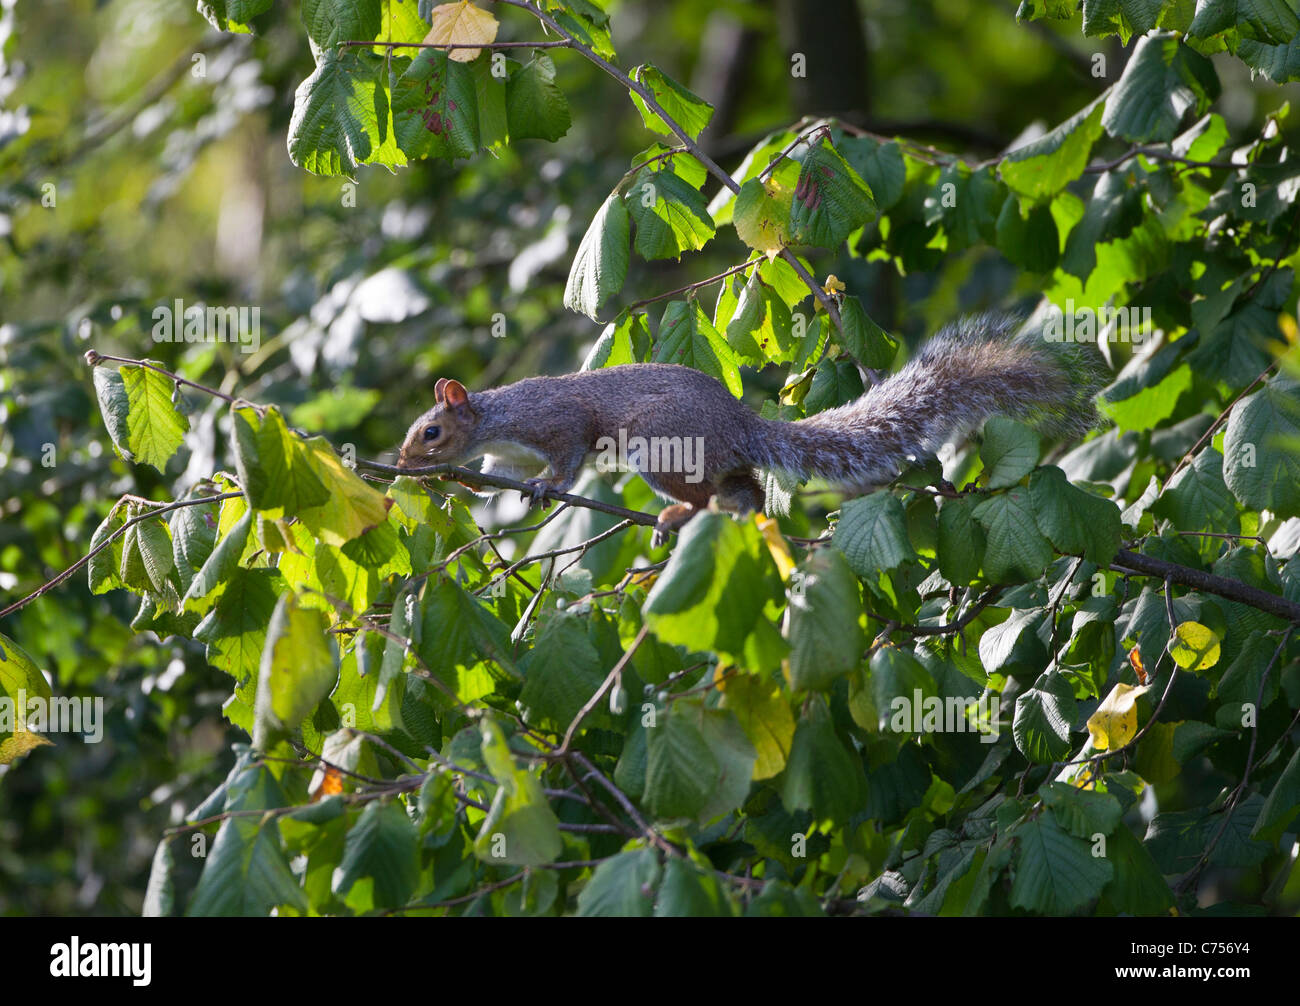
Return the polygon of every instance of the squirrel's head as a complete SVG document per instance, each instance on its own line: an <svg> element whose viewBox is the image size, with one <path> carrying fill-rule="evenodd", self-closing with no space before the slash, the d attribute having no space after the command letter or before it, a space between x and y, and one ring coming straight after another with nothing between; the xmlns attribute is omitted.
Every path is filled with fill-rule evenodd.
<svg viewBox="0 0 1300 1006"><path fill-rule="evenodd" d="M418 418L410 427L400 450L397 468L415 468L446 463L456 463L471 460L473 435L478 422L478 414L470 403L468 393L460 382L443 378L438 380L435 386L436 405Z"/></svg>

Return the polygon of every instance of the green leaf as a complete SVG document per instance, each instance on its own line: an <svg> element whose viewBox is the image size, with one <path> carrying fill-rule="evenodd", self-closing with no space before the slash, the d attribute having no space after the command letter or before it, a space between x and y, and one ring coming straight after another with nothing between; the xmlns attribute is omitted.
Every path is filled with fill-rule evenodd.
<svg viewBox="0 0 1300 1006"><path fill-rule="evenodd" d="M1016 830L1016 852L1012 870L1011 905L1044 915L1057 916L1073 913L1098 896L1113 876L1114 869L1109 861L1093 856L1091 844L1067 834L1051 816L1043 815L1022 824Z"/></svg>
<svg viewBox="0 0 1300 1006"><path fill-rule="evenodd" d="M128 418L130 406L122 374L119 369L104 365L93 367L92 377L98 401L105 426L116 449L127 460L133 460L129 443L129 429Z"/></svg>
<svg viewBox="0 0 1300 1006"><path fill-rule="evenodd" d="M90 590L94 594L102 594L110 590L126 587L119 574L123 556L123 536L119 535L113 542L100 550L113 534L122 528L128 518L123 506L117 504L95 530L90 542L91 557L88 562L88 577Z"/></svg>
<svg viewBox="0 0 1300 1006"><path fill-rule="evenodd" d="M1115 876L1102 892L1117 910L1135 916L1167 917L1174 904L1173 895L1158 866L1141 841L1126 827L1120 826L1107 839L1107 858L1113 866Z"/></svg>
<svg viewBox="0 0 1300 1006"><path fill-rule="evenodd" d="M983 529L974 518L975 498L968 496L956 498L944 498L939 509L937 552L940 570L945 579L955 585L969 584L978 574L981 567L986 541Z"/></svg>
<svg viewBox="0 0 1300 1006"><path fill-rule="evenodd" d="M254 677L260 665L268 625L283 587L283 580L275 570L238 568L230 574L218 601L194 630L194 639L209 644L208 660L241 683Z"/></svg>
<svg viewBox="0 0 1300 1006"><path fill-rule="evenodd" d="M1244 507L1254 510L1269 510L1281 517L1300 517L1300 382L1279 380L1267 383L1262 389L1239 402L1230 414L1223 444L1223 476L1227 486Z"/></svg>
<svg viewBox="0 0 1300 1006"><path fill-rule="evenodd" d="M132 461L151 465L162 472L167 462L183 442L184 434L189 428L188 418L178 411L173 401L174 386L171 380L154 370L136 365L124 365L120 368L128 403L127 426L127 443Z"/></svg>
<svg viewBox="0 0 1300 1006"><path fill-rule="evenodd" d="M1272 82L1279 84L1300 80L1300 48L1294 39L1280 44L1267 44L1254 39L1242 39L1237 46L1235 54L1253 70Z"/></svg>
<svg viewBox="0 0 1300 1006"><path fill-rule="evenodd" d="M16 701L21 690L28 698L37 697L49 700L52 694L49 684L28 654L7 636L0 634L0 693Z"/></svg>
<svg viewBox="0 0 1300 1006"><path fill-rule="evenodd" d="M986 672L1001 670L1003 666L1011 657L1017 644L1026 630L1042 621L1042 610L1037 608L1014 610L1006 620L986 630L979 638L979 652L980 662Z"/></svg>
<svg viewBox="0 0 1300 1006"><path fill-rule="evenodd" d="M591 0L539 0L539 6L551 15L566 32L607 60L614 60L616 56L609 29L609 17L603 9Z"/></svg>
<svg viewBox="0 0 1300 1006"><path fill-rule="evenodd" d="M788 678L792 690L828 690L837 679L857 667L863 656L866 642L858 621L862 608L858 583L841 552L821 548L812 553L799 571L803 575L796 581L800 589L792 594L787 612L786 635L790 645Z"/></svg>
<svg viewBox="0 0 1300 1006"><path fill-rule="evenodd" d="M209 851L197 886L186 912L186 916L267 916L277 906L288 905L303 913L307 908L307 899L292 872L282 846L278 824L273 819L263 823L256 817L231 817L223 821Z"/></svg>
<svg viewBox="0 0 1300 1006"><path fill-rule="evenodd" d="M659 329L659 335L654 347L653 358L656 362L671 363L692 367L713 377L726 386L733 395L739 398L743 390L736 355L723 337L713 326L695 301L672 301L665 310Z"/></svg>
<svg viewBox="0 0 1300 1006"><path fill-rule="evenodd" d="M1114 796L1092 790L1081 789L1068 783L1052 782L1038 789L1039 795L1050 809L1058 823L1072 835L1090 841L1097 835L1107 836L1117 829L1123 813L1123 807Z"/></svg>
<svg viewBox="0 0 1300 1006"><path fill-rule="evenodd" d="M578 896L578 916L635 917L649 917L652 913L661 871L656 853L649 849L638 849L622 852L603 861Z"/></svg>
<svg viewBox="0 0 1300 1006"><path fill-rule="evenodd" d="M253 406L232 407L235 430L235 447L237 471L251 506L272 519L300 515L303 510L330 502L330 494L314 470L301 439L288 430L278 410L272 407L261 413Z"/></svg>
<svg viewBox="0 0 1300 1006"><path fill-rule="evenodd" d="M251 33L251 20L271 9L273 0L199 0L197 6L198 12L219 30L234 33Z"/></svg>
<svg viewBox="0 0 1300 1006"><path fill-rule="evenodd" d="M818 366L813 378L812 384L803 402L806 412L811 414L853 402L863 394L864 388L856 365L848 358L826 360Z"/></svg>
<svg viewBox="0 0 1300 1006"><path fill-rule="evenodd" d="M1071 750L1070 737L1071 727L1078 714L1072 688L1059 672L1049 671L1040 677L1033 687L1027 690L1017 698L1013 723L1013 734L1017 748L1031 761L1042 763L1062 760Z"/></svg>
<svg viewBox="0 0 1300 1006"><path fill-rule="evenodd" d="M994 415L987 420L984 427L984 440L980 447L980 455L986 470L985 485L991 489L1005 488L1016 484L1036 466L1041 448L1038 435L1029 427L1001 415Z"/></svg>
<svg viewBox="0 0 1300 1006"><path fill-rule="evenodd" d="M477 103L477 88L474 73L467 64L449 59L444 51L425 49L419 54L398 80L392 99L392 114L397 145L407 158L416 159L432 157L450 159L473 157L479 146L480 138ZM531 122L521 122L521 127L536 125Z"/></svg>
<svg viewBox="0 0 1300 1006"><path fill-rule="evenodd" d="M559 613L539 627L533 648L520 664L526 680L518 701L525 707L525 719L531 725L548 721L562 732L601 686L605 677L599 656L588 636L585 622L571 614Z"/></svg>
<svg viewBox="0 0 1300 1006"><path fill-rule="evenodd" d="M830 712L822 698L818 695L809 704L796 729L788 762L780 781L781 800L787 810L810 810L815 819L841 825L866 806L867 782L860 759L848 749L835 731Z"/></svg>
<svg viewBox="0 0 1300 1006"><path fill-rule="evenodd" d="M322 52L315 70L297 88L288 134L288 151L293 164L319 175L354 175L358 166L380 157L388 164L404 163L383 139L379 114L377 74L381 71L382 61L373 56L364 56L355 47L340 51L330 47ZM382 131L387 131L387 104L385 99Z"/></svg>
<svg viewBox="0 0 1300 1006"><path fill-rule="evenodd" d="M1045 18L1061 20L1067 20L1073 17L1077 9L1077 0L1022 0L1016 12L1017 21L1026 22Z"/></svg>
<svg viewBox="0 0 1300 1006"><path fill-rule="evenodd" d="M1285 0L1199 0L1196 13L1187 31L1189 36L1204 39L1240 27L1249 27L1261 41L1278 43L1287 42L1300 33L1300 18Z"/></svg>
<svg viewBox="0 0 1300 1006"><path fill-rule="evenodd" d="M1188 109L1194 108L1199 117L1219 94L1219 81L1211 63L1170 34L1155 34L1140 38L1119 80L1108 93L1102 122L1109 135L1135 143L1166 142L1173 139Z"/></svg>
<svg viewBox="0 0 1300 1006"><path fill-rule="evenodd" d="M51 743L26 724L27 702L34 698L50 701L52 692L42 673L29 656L8 637L0 633L0 699L7 699L8 715L0 718L5 727L12 721L12 730L0 726L0 765L9 765L35 747Z"/></svg>
<svg viewBox="0 0 1300 1006"><path fill-rule="evenodd" d="M373 40L379 37L383 26L383 19L380 5L373 3L357 3L352 0L303 0L301 14L303 23L311 40L322 50L330 49L345 41ZM271 0L262 0L267 10L271 5Z"/></svg>
<svg viewBox="0 0 1300 1006"><path fill-rule="evenodd" d="M490 809L474 842L475 855L486 863L536 866L555 861L564 849L557 820L547 801L540 781L527 771L517 766L503 731L493 718L489 717L480 722L481 750L485 763L498 784Z"/></svg>
<svg viewBox="0 0 1300 1006"><path fill-rule="evenodd" d="M985 499L974 508L973 515L986 532L987 542L983 563L986 575L995 582L1009 582L1017 580L1034 580L1041 576L1054 555L1049 541L1038 533L1027 491L1021 487Z"/></svg>
<svg viewBox="0 0 1300 1006"><path fill-rule="evenodd" d="M1270 791L1251 833L1251 837L1275 843L1291 828L1291 824L1300 810L1300 750L1297 749Z"/></svg>
<svg viewBox="0 0 1300 1006"><path fill-rule="evenodd" d="M538 54L528 63L513 72L506 83L506 108L510 140L535 138L553 142L565 135L571 126L571 117L567 100L554 81L556 71L553 61L546 55Z"/></svg>
<svg viewBox="0 0 1300 1006"><path fill-rule="evenodd" d="M819 142L792 155L801 164L800 174L791 205L788 229L792 243L834 248L846 240L851 233L876 218L877 212L871 190L837 151L827 144Z"/></svg>
<svg viewBox="0 0 1300 1006"><path fill-rule="evenodd" d="M1010 152L999 165L1000 177L1015 194L1038 201L1052 197L1081 175L1087 166L1093 145L1103 132L1101 122L1103 109L1102 98L1098 98L1060 125L1040 138Z"/></svg>
<svg viewBox="0 0 1300 1006"><path fill-rule="evenodd" d="M361 897L356 905L360 910L401 907L409 901L420 879L418 832L400 803L385 799L370 801L348 831L341 860L333 877L332 890L338 896L347 898L359 880L370 880L369 898Z"/></svg>
<svg viewBox="0 0 1300 1006"><path fill-rule="evenodd" d="M228 533L218 542L193 579L183 600L187 610L198 610L202 607L189 603L197 599L205 598L230 579L244 551L252 523L252 511L246 511Z"/></svg>
<svg viewBox="0 0 1300 1006"><path fill-rule="evenodd" d="M621 290L625 281L630 259L630 229L629 218L621 195L615 192L608 197L594 217L575 255L568 278L563 300L567 307L596 320L601 306Z"/></svg>
<svg viewBox="0 0 1300 1006"><path fill-rule="evenodd" d="M167 917L173 914L175 907L175 884L174 880L175 864L171 844L172 838L168 836L163 838L158 844L152 862L141 913L142 917Z"/></svg>
<svg viewBox="0 0 1300 1006"><path fill-rule="evenodd" d="M1239 530L1239 525L1236 501L1226 485L1223 476L1224 460L1222 455L1211 446L1201 450L1192 461L1167 482L1160 495L1149 509L1154 515L1171 520L1179 531L1208 531L1233 534Z"/></svg>
<svg viewBox="0 0 1300 1006"><path fill-rule="evenodd" d="M893 645L877 647L870 660L870 693L878 716L877 726L882 730L886 728L895 733L911 733L922 718L924 709L917 706L918 696L923 706L925 699L936 697L939 691L933 677L913 655Z"/></svg>
<svg viewBox="0 0 1300 1006"><path fill-rule="evenodd" d="M862 366L872 369L881 369L893 362L897 352L897 342L867 315L857 297L849 296L844 298L840 306L842 331L838 336L844 347Z"/></svg>
<svg viewBox="0 0 1300 1006"><path fill-rule="evenodd" d="M465 703L491 693L502 675L512 676L518 673L513 660L509 629L490 609L448 579L440 579L427 584L422 603L422 624L418 652L425 665Z"/></svg>
<svg viewBox="0 0 1300 1006"><path fill-rule="evenodd" d="M757 760L757 752L737 717L729 710L706 708L702 699L679 700L673 704L673 714L686 718L698 729L719 768L717 780L710 794L696 815L697 822L703 824L739 809L748 796Z"/></svg>
<svg viewBox="0 0 1300 1006"><path fill-rule="evenodd" d="M734 913L721 879L710 873L706 873L689 860L674 857L667 860L654 909L654 917L732 917Z"/></svg>
<svg viewBox="0 0 1300 1006"><path fill-rule="evenodd" d="M715 225L708 212L707 205L699 190L674 172L644 167L637 173L628 188L626 205L636 225L635 249L646 259L677 258L685 251L702 248L715 234Z"/></svg>
<svg viewBox="0 0 1300 1006"><path fill-rule="evenodd" d="M270 741L282 733L295 731L301 723L332 690L338 678L338 670L328 641L329 622L320 610L302 607L293 593L284 593L279 599L270 620L259 670L253 743L257 749L266 750Z"/></svg>
<svg viewBox="0 0 1300 1006"><path fill-rule="evenodd" d="M720 765L699 729L689 718L674 711L658 714L656 725L647 727L647 768L644 801L649 810L660 819L695 817L703 808L720 776Z"/></svg>
<svg viewBox="0 0 1300 1006"><path fill-rule="evenodd" d="M297 447L302 453L294 458L295 469L303 456L318 484L325 488L325 503L299 510L296 515L316 539L339 548L386 522L388 511L393 502L360 478L355 471L345 465L333 448L323 437L316 436L299 442ZM293 491L305 502L310 488L309 481L299 472L295 472L302 485ZM277 472L270 482L273 495L290 487L282 481L283 474Z"/></svg>
<svg viewBox="0 0 1300 1006"><path fill-rule="evenodd" d="M964 163L959 162L943 170L924 201L924 222L928 225L941 224L947 239L947 249L951 252L983 242L993 243L998 212L1005 199L1005 188L998 183L990 166L973 171Z"/></svg>
<svg viewBox="0 0 1300 1006"><path fill-rule="evenodd" d="M1086 282L1096 265L1098 245L1119 238L1127 237L1143 219L1142 188L1129 182L1131 175L1124 171L1108 171L1099 175L1088 199L1082 219L1069 231L1060 264L1062 269Z"/></svg>
<svg viewBox="0 0 1300 1006"><path fill-rule="evenodd" d="M1073 486L1060 469L1054 466L1045 466L1034 471L1030 478L1029 495L1038 528L1061 553L1084 556L1089 561L1104 564L1113 559L1120 545L1121 515L1115 503Z"/></svg>
<svg viewBox="0 0 1300 1006"><path fill-rule="evenodd" d="M1134 34L1141 35L1155 27L1164 4L1163 0L1083 0L1083 31L1086 36L1101 37L1112 34L1119 34L1123 44L1127 45L1129 40Z"/></svg>
<svg viewBox="0 0 1300 1006"><path fill-rule="evenodd" d="M649 90L658 106L693 140L697 140L712 116L713 106L697 96L652 65L640 65L631 72L632 79ZM637 91L633 90L628 93L640 112L647 129L668 136L675 136L674 130L655 112L651 111Z"/></svg>
<svg viewBox="0 0 1300 1006"><path fill-rule="evenodd" d="M1009 194L1002 206L996 224L996 247L1012 263L1035 273L1050 273L1056 266L1060 253L1060 241L1058 229L1049 205L1041 204L1027 208L1015 194Z"/></svg>
<svg viewBox="0 0 1300 1006"><path fill-rule="evenodd" d="M852 500L844 505L832 538L833 544L845 555L851 568L861 577L874 580L881 571L893 569L917 556L908 537L905 517L901 502L888 490L880 490L868 496Z"/></svg>
<svg viewBox="0 0 1300 1006"><path fill-rule="evenodd" d="M644 314L624 310L603 331L584 362L582 369L589 370L615 366L623 364L644 362L648 356L651 338Z"/></svg>
<svg viewBox="0 0 1300 1006"><path fill-rule="evenodd" d="M906 166L899 144L895 141L882 141L865 136L861 137L847 137L838 141L837 147L844 158L869 187L879 211L883 212L894 206L902 198L906 176Z"/></svg>

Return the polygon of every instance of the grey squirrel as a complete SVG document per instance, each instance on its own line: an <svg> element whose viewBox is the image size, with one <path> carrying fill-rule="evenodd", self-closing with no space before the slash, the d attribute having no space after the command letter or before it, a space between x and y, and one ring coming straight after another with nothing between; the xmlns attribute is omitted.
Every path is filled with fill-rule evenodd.
<svg viewBox="0 0 1300 1006"><path fill-rule="evenodd" d="M614 444L673 440L702 447L696 470L656 470L642 455L630 461L652 488L673 502L660 512L653 537L657 546L715 498L718 508L743 516L766 507L766 492L756 473L767 470L799 482L817 475L855 495L891 481L910 459L926 457L950 439L968 433L995 412L1030 423L1050 438L1081 435L1098 423L1093 399L1101 386L1100 356L1087 345L1048 342L1041 332L1006 314L967 317L937 333L903 368L848 404L793 422L763 419L737 400L718 380L697 370L673 364L630 364L563 375L528 378L499 388L469 394L460 382L440 378L435 387L436 404L412 423L399 453L399 469L485 458L484 472L527 481L538 497L544 489L568 492L590 454ZM549 476L536 477L548 465Z"/></svg>

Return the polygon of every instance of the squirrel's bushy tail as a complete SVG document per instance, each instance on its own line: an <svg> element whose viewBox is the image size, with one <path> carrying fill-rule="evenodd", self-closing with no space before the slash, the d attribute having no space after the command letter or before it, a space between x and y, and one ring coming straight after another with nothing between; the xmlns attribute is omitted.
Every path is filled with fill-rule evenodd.
<svg viewBox="0 0 1300 1006"><path fill-rule="evenodd" d="M1093 345L1047 342L1040 328L1022 326L1023 318L1007 315L981 315L964 318L936 334L899 372L882 381L852 403L794 422L767 421L760 465L802 480L816 475L837 483L852 492L866 492L893 479L909 460L936 452L944 443L970 432L992 414L1002 414L1029 424L1051 439L1082 435L1099 422L1093 398L1105 384L1101 358Z"/></svg>

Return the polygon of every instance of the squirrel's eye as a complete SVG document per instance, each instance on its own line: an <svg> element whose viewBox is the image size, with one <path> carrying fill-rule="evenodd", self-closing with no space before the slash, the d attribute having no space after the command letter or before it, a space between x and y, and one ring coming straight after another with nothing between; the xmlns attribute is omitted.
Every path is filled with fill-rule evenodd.
<svg viewBox="0 0 1300 1006"><path fill-rule="evenodd" d="M424 430L424 441L429 442L435 440L439 437L440 429L437 425L431 425Z"/></svg>

